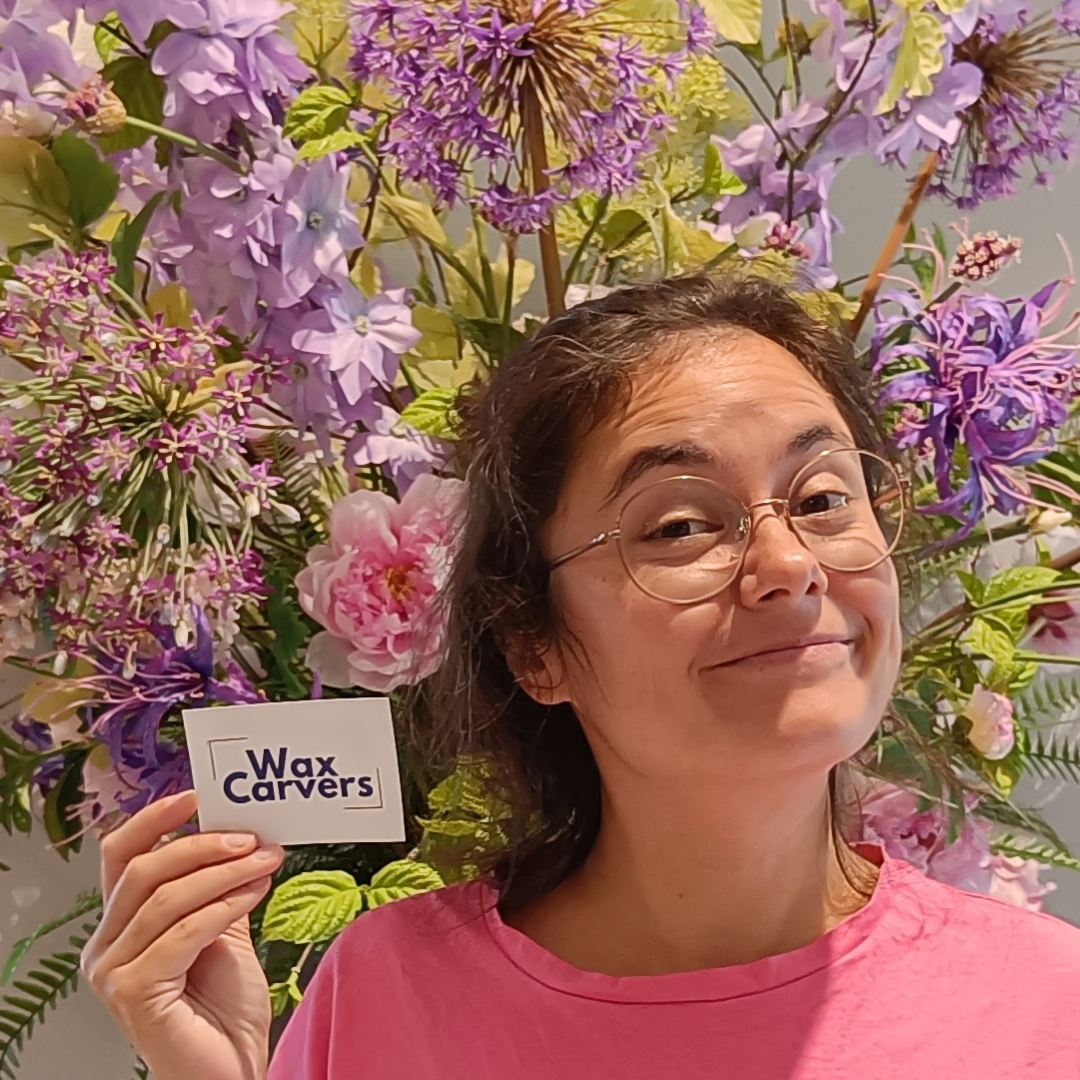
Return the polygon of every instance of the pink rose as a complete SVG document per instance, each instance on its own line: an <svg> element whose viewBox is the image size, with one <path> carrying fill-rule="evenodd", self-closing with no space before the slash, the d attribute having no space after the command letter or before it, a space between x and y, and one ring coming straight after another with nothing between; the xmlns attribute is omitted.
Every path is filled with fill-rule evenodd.
<svg viewBox="0 0 1080 1080"><path fill-rule="evenodd" d="M1000 760L1010 753L1015 743L1015 732L1012 703L1007 697L987 690L981 686L976 686L962 715L971 721L972 726L966 737L986 760Z"/></svg>
<svg viewBox="0 0 1080 1080"><path fill-rule="evenodd" d="M311 638L306 663L331 687L361 687L381 694L424 678L437 668L443 656L444 632L437 606L437 597L449 574L457 515L464 488L463 482L429 475L418 477L400 503L380 492L361 490L339 499L330 513L330 542L308 552L307 565L295 578L303 610L327 629Z"/></svg>

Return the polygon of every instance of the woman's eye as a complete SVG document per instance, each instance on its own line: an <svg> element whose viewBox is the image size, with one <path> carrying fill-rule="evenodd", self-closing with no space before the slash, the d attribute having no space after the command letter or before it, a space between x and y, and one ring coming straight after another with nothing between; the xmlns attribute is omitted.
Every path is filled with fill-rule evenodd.
<svg viewBox="0 0 1080 1080"><path fill-rule="evenodd" d="M848 505L851 497L848 493L839 491L835 492L825 491L804 496L792 510L798 515L803 516L821 514L836 510Z"/></svg>
<svg viewBox="0 0 1080 1080"><path fill-rule="evenodd" d="M681 518L660 523L650 532L650 538L664 540L682 539L707 533L718 533L723 531L721 526L702 519L688 518Z"/></svg>

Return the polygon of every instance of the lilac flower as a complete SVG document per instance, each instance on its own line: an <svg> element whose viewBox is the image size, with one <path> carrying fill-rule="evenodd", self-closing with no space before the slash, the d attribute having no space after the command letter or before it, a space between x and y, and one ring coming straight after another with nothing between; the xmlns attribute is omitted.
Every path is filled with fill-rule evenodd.
<svg viewBox="0 0 1080 1080"><path fill-rule="evenodd" d="M346 195L350 173L348 165L340 165L331 157L324 157L306 169L296 171L280 212L281 270L298 297L304 297L322 276L344 280L348 278L347 253L361 246L363 241L358 222L348 206Z"/></svg>
<svg viewBox="0 0 1080 1080"><path fill-rule="evenodd" d="M544 0L525 5L512 0L464 1L450 5L419 5L400 0L355 0L352 6L352 71L361 80L378 79L397 98L383 147L407 178L429 184L439 201L452 205L462 193L465 170L481 160L491 167L495 187L481 205L486 216L503 227L525 229L549 222L553 205L586 191L623 191L639 180L641 160L667 122L650 90L677 67L676 49L687 42L684 26L652 56L630 38L637 30L630 20L611 19L604 5ZM538 127L531 139L549 137L559 162L549 168L542 184L531 175L528 128ZM652 23L638 38L657 44L661 23ZM692 25L696 36L702 32L700 19Z"/></svg>
<svg viewBox="0 0 1080 1080"><path fill-rule="evenodd" d="M47 4L34 0L17 4L10 20L0 30L0 53L10 50L18 59L21 72L30 88L35 88L46 79L58 78L71 85L78 85L93 73L90 69L76 61L69 45L62 36L49 32L49 26L57 20Z"/></svg>
<svg viewBox="0 0 1080 1080"><path fill-rule="evenodd" d="M929 309L911 292L893 292L881 300L899 304L899 314L879 316L871 350L875 371L886 378L878 406L902 406L896 433L897 443L931 453L940 502L922 508L924 513L953 515L963 522L957 538L967 535L987 508L1013 514L1024 504L1038 503L1030 486L1054 487L1050 479L1026 477L1022 468L1037 461L1054 447L1053 430L1066 419L1069 404L1080 389L1075 368L1078 343L1061 341L1080 324L1080 315L1053 334L1044 331L1060 312L1065 299L1052 299L1061 282L1053 282L1031 297L1004 301L988 296L972 296L959 291ZM967 474L957 478L957 454L964 448Z"/></svg>
<svg viewBox="0 0 1080 1080"><path fill-rule="evenodd" d="M98 25L112 11L118 15L126 30L137 44L145 42L155 24L166 19L176 22L177 17L191 19L198 18L202 13L202 6L198 0L47 0L57 11L58 17L73 23L81 9L87 22Z"/></svg>
<svg viewBox="0 0 1080 1080"><path fill-rule="evenodd" d="M279 23L287 8L276 0L201 0L175 12L170 5L169 18L178 29L165 38L153 53L153 70L166 78L168 90L163 112L184 130L206 141L216 141L237 118L254 130L274 124L266 99L272 95L287 95L310 77L309 69L297 58L295 49L280 32Z"/></svg>
<svg viewBox="0 0 1080 1080"><path fill-rule="evenodd" d="M292 338L292 347L311 354L325 356L344 414L358 406L374 384L390 386L396 374L400 356L418 342L421 335L412 325L411 310L405 302L405 291L401 289L388 291L369 300L349 282L322 300L321 308L306 318Z"/></svg>

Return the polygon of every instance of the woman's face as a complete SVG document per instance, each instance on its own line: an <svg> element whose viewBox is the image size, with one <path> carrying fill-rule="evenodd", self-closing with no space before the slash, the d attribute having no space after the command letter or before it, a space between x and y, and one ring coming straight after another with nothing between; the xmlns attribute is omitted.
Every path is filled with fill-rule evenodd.
<svg viewBox="0 0 1080 1080"><path fill-rule="evenodd" d="M901 645L897 580L891 560L861 573L825 570L772 506L754 510L756 524L739 574L724 591L707 601L680 606L652 598L630 581L613 542L597 547L552 572L554 599L580 648L554 648L544 657L549 682L543 700L571 702L581 720L603 770L614 759L639 777L684 779L692 775L741 782L795 772L825 772L866 745L882 714L897 674ZM546 557L554 558L613 526L621 505L639 489L664 477L691 474L718 481L747 504L787 496L791 479L810 459L829 447L853 446L850 430L829 395L788 351L762 336L742 331L736 335L687 343L681 358L636 383L629 407L585 437L567 474L557 509L543 536ZM645 456L663 462L640 471L616 499L609 501L626 468L648 448L672 448ZM841 639L831 644L781 649L816 634Z"/></svg>

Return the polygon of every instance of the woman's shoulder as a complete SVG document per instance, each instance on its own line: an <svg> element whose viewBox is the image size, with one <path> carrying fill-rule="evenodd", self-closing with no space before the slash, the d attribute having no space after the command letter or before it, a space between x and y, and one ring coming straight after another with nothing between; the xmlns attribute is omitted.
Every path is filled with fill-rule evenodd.
<svg viewBox="0 0 1080 1080"><path fill-rule="evenodd" d="M340 934L333 946L339 958L350 966L362 962L369 965L388 958L396 967L423 966L441 962L465 951L474 952L492 944L486 921L487 914L496 904L495 892L484 881L472 881L448 886L384 904L361 915Z"/></svg>

